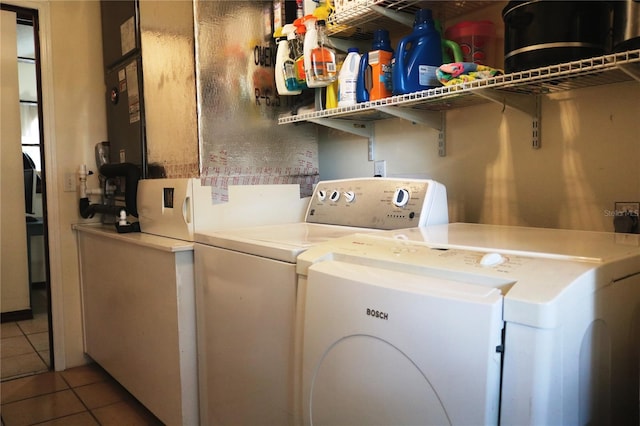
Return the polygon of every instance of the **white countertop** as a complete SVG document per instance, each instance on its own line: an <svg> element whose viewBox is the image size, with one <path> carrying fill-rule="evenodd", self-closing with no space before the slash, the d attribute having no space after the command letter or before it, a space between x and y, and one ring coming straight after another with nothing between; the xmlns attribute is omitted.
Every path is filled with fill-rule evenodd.
<svg viewBox="0 0 640 426"><path fill-rule="evenodd" d="M87 224L73 224L72 229L79 232L83 232L132 244L156 249L171 252L193 251L194 246L194 242L158 236L141 232L121 233L117 232L114 225L104 225L100 223L91 223Z"/></svg>

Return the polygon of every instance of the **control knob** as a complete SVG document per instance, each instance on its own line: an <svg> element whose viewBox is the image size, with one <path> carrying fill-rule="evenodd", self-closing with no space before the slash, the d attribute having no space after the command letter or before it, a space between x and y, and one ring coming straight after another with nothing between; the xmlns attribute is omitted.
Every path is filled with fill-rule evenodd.
<svg viewBox="0 0 640 426"><path fill-rule="evenodd" d="M326 191L324 190L319 190L317 194L318 200L320 201L324 201L326 198Z"/></svg>
<svg viewBox="0 0 640 426"><path fill-rule="evenodd" d="M333 190L330 196L330 200L334 202L336 202L338 201L340 197L340 192L337 190Z"/></svg>
<svg viewBox="0 0 640 426"><path fill-rule="evenodd" d="M355 193L352 191L346 191L344 194L346 202L349 203L353 202L355 199Z"/></svg>
<svg viewBox="0 0 640 426"><path fill-rule="evenodd" d="M401 189L396 189L396 190L393 197L393 204L398 207L402 207L406 205L409 201L410 197L409 191L407 189L399 188Z"/></svg>
<svg viewBox="0 0 640 426"><path fill-rule="evenodd" d="M481 266L494 266L499 265L505 262L506 258L502 255L498 253L492 252L493 253L488 253L483 256L480 261Z"/></svg>

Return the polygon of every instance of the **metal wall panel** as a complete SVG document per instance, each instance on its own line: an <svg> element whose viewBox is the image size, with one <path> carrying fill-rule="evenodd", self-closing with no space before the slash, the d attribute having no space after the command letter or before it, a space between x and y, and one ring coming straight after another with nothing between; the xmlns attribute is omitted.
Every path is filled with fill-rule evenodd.
<svg viewBox="0 0 640 426"><path fill-rule="evenodd" d="M312 185L318 180L317 130L313 124L290 126L276 124L278 115L287 111L296 97L277 97L274 78L275 44L272 37L273 1L205 1L195 0L196 63L201 177L203 184L213 186L213 201L226 201L228 185L255 184L300 183L303 196L312 194Z"/></svg>
<svg viewBox="0 0 640 426"><path fill-rule="evenodd" d="M199 162L196 93L193 3L184 1L168 1L140 0L140 19L142 60L144 69L144 91L148 170L150 177L189 178L199 176Z"/></svg>

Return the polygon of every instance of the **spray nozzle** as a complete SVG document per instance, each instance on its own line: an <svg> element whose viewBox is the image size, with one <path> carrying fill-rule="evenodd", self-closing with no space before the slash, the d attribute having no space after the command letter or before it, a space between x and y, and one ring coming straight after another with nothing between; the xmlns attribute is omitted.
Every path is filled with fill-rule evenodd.
<svg viewBox="0 0 640 426"><path fill-rule="evenodd" d="M286 36L288 40L290 40L296 38L296 28L294 24L287 24L282 27L281 31L282 37ZM275 38L275 33L274 36Z"/></svg>
<svg viewBox="0 0 640 426"><path fill-rule="evenodd" d="M314 28L315 25L317 21L317 18L313 15L305 15L301 20L301 22L305 27L307 31L313 28Z"/></svg>
<svg viewBox="0 0 640 426"><path fill-rule="evenodd" d="M297 18L293 23L296 29L296 34L303 36L306 32L306 27L302 20L305 18Z"/></svg>

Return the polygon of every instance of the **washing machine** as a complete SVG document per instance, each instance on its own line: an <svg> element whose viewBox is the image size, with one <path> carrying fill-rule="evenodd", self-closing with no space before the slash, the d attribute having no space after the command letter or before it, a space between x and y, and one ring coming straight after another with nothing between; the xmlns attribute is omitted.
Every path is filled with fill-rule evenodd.
<svg viewBox="0 0 640 426"><path fill-rule="evenodd" d="M294 406L294 345L297 286L296 261L298 255L316 244L357 232L372 232L448 222L448 215L445 186L432 180L364 178L326 181L317 184L308 205L304 221L278 225L239 228L195 235L196 303L201 420L205 425L285 425L297 423Z"/></svg>
<svg viewBox="0 0 640 426"><path fill-rule="evenodd" d="M298 257L301 366L298 392L304 425L533 425L638 424L640 345L640 243L636 235L458 223L364 235L347 236L309 249Z"/></svg>

